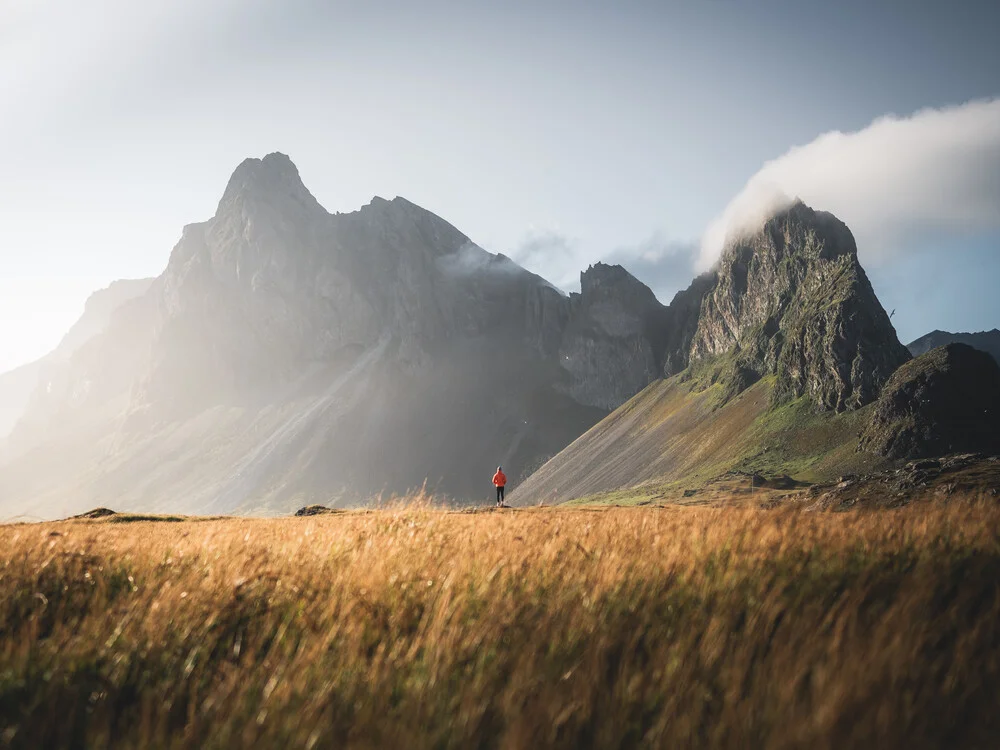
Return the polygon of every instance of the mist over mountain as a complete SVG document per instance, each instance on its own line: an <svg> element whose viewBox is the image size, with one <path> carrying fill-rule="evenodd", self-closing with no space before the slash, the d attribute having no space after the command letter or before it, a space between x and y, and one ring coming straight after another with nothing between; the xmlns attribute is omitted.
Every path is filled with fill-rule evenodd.
<svg viewBox="0 0 1000 750"><path fill-rule="evenodd" d="M27 364L9 372L0 374L0 440L7 436L24 413L34 392L50 373L57 368L91 339L106 329L114 312L129 301L144 294L152 283L151 279L118 281L103 290L94 293L87 301L83 315L65 335L54 351L40 360Z"/></svg>

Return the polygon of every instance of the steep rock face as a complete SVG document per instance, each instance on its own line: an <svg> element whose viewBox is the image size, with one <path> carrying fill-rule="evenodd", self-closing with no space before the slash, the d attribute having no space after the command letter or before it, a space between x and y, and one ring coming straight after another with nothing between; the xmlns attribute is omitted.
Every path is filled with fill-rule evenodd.
<svg viewBox="0 0 1000 750"><path fill-rule="evenodd" d="M560 364L572 377L565 391L580 403L610 409L615 408L647 385L659 375L665 330L665 309L656 299L651 290L632 276L623 267L597 263L581 274L581 294L571 295L570 318L559 351Z"/></svg>
<svg viewBox="0 0 1000 750"><path fill-rule="evenodd" d="M581 275L581 293L568 296L504 256L488 253L443 219L403 199L377 199L353 213L331 215L311 196L288 157L272 154L238 166L211 220L186 227L161 277L55 371L17 437L25 462L5 465L0 476L7 497L120 498L138 507L176 510L179 496L190 512L229 512L406 491L428 480L432 489L467 499L476 498L492 465L535 468L655 379L725 359L732 395L766 374L779 376L765 391L783 398L807 393L820 406L842 411L866 402L905 356L858 263L849 230L833 218L798 205L770 220L760 233L730 246L717 271L698 278L667 307L622 267L596 264Z"/></svg>
<svg viewBox="0 0 1000 750"><path fill-rule="evenodd" d="M355 213L329 215L302 184L295 166L281 153L246 161L236 170L212 220L186 228L164 275L163 318L157 331L154 362L142 390L145 403L209 403L227 394L281 382L307 364L354 356L390 338L395 363L405 370L426 369L435 350L452 338L504 334L518 335L543 354L553 354L568 319L568 301L547 283L502 256L489 254L444 220L402 198L376 199Z"/></svg>
<svg viewBox="0 0 1000 750"><path fill-rule="evenodd" d="M705 298L717 285L717 274L712 272L701 275L694 280L688 289L678 292L670 304L666 314L665 335L663 341L663 377L670 377L683 371L690 363L692 342L700 324L702 304Z"/></svg>
<svg viewBox="0 0 1000 750"><path fill-rule="evenodd" d="M962 452L980 452L1000 455L1000 366L987 354L964 344L950 344L931 351L905 364L889 380L861 437L859 449L896 459L916 459Z"/></svg>
<svg viewBox="0 0 1000 750"><path fill-rule="evenodd" d="M543 357L557 359L567 375L560 389L583 405L613 409L656 377L662 352L662 308L650 290L619 267L599 265L583 274L583 292L571 299L505 257L486 252L447 222L404 199L376 199L356 213L329 215L302 184L293 163L279 153L242 163L231 180L213 220L188 227L173 253L164 280L164 317L158 330L153 366L141 392L145 404L206 404L235 391L280 382L306 362L316 362L369 349L385 338L391 339L394 362L404 370L427 369L437 349L455 338L498 336L522 342Z"/></svg>
<svg viewBox="0 0 1000 750"><path fill-rule="evenodd" d="M859 263L854 239L847 226L831 215L814 211L800 202L768 220L760 232L731 243L722 256L714 288L705 296L690 352L691 361L723 356L730 357L731 392L738 392L766 374L777 375L776 397L780 400L807 395L821 408L843 412L872 402L891 373L908 358Z"/></svg>
<svg viewBox="0 0 1000 750"><path fill-rule="evenodd" d="M989 354L1000 364L1000 330L994 328L993 330L974 333L953 333L937 330L930 333L910 343L907 348L914 357L918 357L938 347L954 343L962 343Z"/></svg>

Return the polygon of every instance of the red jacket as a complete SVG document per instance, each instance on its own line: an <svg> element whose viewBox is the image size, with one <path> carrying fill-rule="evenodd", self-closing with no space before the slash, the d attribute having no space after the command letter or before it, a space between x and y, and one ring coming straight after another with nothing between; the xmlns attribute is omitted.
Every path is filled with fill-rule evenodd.
<svg viewBox="0 0 1000 750"><path fill-rule="evenodd" d="M504 487L507 480L506 475L502 471L498 471L494 476L492 481L495 486L500 487Z"/></svg>

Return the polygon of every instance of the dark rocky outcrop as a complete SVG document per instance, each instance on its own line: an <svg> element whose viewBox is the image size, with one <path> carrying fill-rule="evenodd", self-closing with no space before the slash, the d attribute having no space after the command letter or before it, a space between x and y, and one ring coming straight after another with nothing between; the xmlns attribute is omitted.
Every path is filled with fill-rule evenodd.
<svg viewBox="0 0 1000 750"><path fill-rule="evenodd" d="M920 356L938 347L953 343L962 343L989 354L1000 364L1000 330L994 328L993 330L974 333L953 333L937 330L930 333L910 343L907 347L914 357Z"/></svg>
<svg viewBox="0 0 1000 750"><path fill-rule="evenodd" d="M98 519L118 515L115 511L104 507L100 507L72 517L78 519Z"/></svg>
<svg viewBox="0 0 1000 750"><path fill-rule="evenodd" d="M843 477L834 485L812 485L806 494L806 510L830 510L837 511L864 508L898 508L916 501L939 500L952 498L968 500L993 500L1000 495L1000 458L975 454L956 454L934 459L914 460L896 468L859 476Z"/></svg>
<svg viewBox="0 0 1000 750"><path fill-rule="evenodd" d="M737 393L765 375L777 376L776 398L782 400L808 395L819 408L840 411L856 408L873 401L892 372L909 358L859 263L855 241L849 229L835 217L798 203L770 218L759 231L729 244L720 260L715 285L705 296L690 351L691 362L725 357L729 392Z"/></svg>
<svg viewBox="0 0 1000 750"><path fill-rule="evenodd" d="M965 452L1000 453L1000 366L988 355L964 344L952 344L932 350L904 365L889 379L861 436L860 449L893 459L916 459Z"/></svg>
<svg viewBox="0 0 1000 750"><path fill-rule="evenodd" d="M320 505L310 505L301 508L296 511L294 515L298 517L307 517L323 515L335 514L343 511Z"/></svg>

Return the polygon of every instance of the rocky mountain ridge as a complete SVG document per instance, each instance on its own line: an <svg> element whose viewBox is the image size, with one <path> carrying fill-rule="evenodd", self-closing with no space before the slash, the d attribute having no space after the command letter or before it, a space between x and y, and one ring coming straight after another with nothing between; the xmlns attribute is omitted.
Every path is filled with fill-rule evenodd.
<svg viewBox="0 0 1000 750"><path fill-rule="evenodd" d="M289 157L277 153L244 161L235 171L211 220L186 226L161 277L58 369L12 438L16 453L0 473L0 495L75 510L119 499L137 509L198 512L285 511L312 502L347 502L421 486L468 501L489 490L483 479L497 463L522 468L525 476L652 382L679 372L698 390L722 386L706 403L726 404L763 379L774 380L768 395L774 405L806 397L817 412L849 412L872 402L894 369L908 358L861 268L851 232L837 219L797 203L728 246L718 266L665 305L623 267L597 263L581 273L581 292L567 295L504 256L485 251L448 222L402 198L376 198L356 212L331 214L308 192Z"/></svg>
<svg viewBox="0 0 1000 750"><path fill-rule="evenodd" d="M999 374L987 356L956 344L913 359L900 343L858 260L854 238L842 221L797 202L766 220L759 230L732 239L713 272L699 278L667 308L669 339L664 361L664 379L655 382L580 437L512 492L513 504L557 503L585 497L616 503L687 502L724 475L765 476L794 484L831 483L839 476L892 470L895 462L949 451L998 451Z"/></svg>

